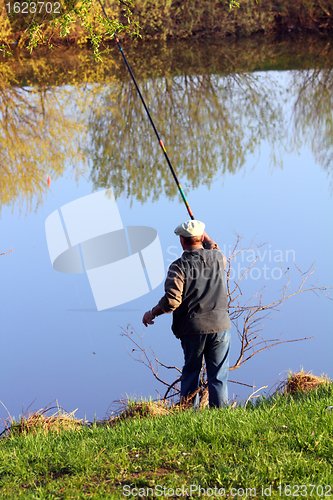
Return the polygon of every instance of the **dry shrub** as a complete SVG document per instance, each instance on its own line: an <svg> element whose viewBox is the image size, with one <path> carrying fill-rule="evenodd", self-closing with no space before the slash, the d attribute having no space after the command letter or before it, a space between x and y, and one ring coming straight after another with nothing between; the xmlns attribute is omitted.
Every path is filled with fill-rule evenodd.
<svg viewBox="0 0 333 500"><path fill-rule="evenodd" d="M161 416L179 413L179 412L193 409L193 400L196 393L195 392L192 396L186 399L183 398L176 402L172 401L168 402L162 399L155 401L143 401L119 400L115 402L118 406L117 412L112 412L108 419L96 421L96 425L112 425L127 419L139 418L155 418ZM200 410L208 406L208 389L207 388L199 388L198 391L201 397L200 402Z"/></svg>
<svg viewBox="0 0 333 500"><path fill-rule="evenodd" d="M170 414L170 410L164 405L160 402L139 402L132 404L127 408L126 408L122 414L122 418L131 418L152 417L157 417L163 415Z"/></svg>
<svg viewBox="0 0 333 500"><path fill-rule="evenodd" d="M333 7L332 0L295 0L291 1L281 0L274 0L274 5L276 29L279 27L283 31L305 30L317 32L326 31L328 32L332 30L333 26Z"/></svg>
<svg viewBox="0 0 333 500"><path fill-rule="evenodd" d="M57 408L57 412L50 416L46 415L51 409L42 409L22 416L19 422L12 422L8 430L9 430L11 434L26 434L31 433L34 435L38 432L43 431L44 433L55 432L59 433L68 430L82 430L83 420L75 419L74 415L76 410L70 413L69 413L62 409Z"/></svg>
<svg viewBox="0 0 333 500"><path fill-rule="evenodd" d="M176 406L172 405L169 405L162 400L154 401L151 400L147 401L120 400L113 402L110 408L116 404L116 411L111 411L106 419L95 421L96 425L105 426L113 425L127 419L155 418L161 416L175 413Z"/></svg>
<svg viewBox="0 0 333 500"><path fill-rule="evenodd" d="M137 402L129 401L121 401L120 403L124 408L121 412L118 418L122 419L133 418L151 417L154 418L162 415L166 415L171 413L171 409L165 404L161 401L141 401Z"/></svg>
<svg viewBox="0 0 333 500"><path fill-rule="evenodd" d="M298 392L307 392L317 388L323 385L331 383L330 379L326 376L316 376L309 372L305 372L302 370L297 373L292 373L288 375L287 380L280 385L277 391L284 394L295 394Z"/></svg>
<svg viewBox="0 0 333 500"><path fill-rule="evenodd" d="M223 37L230 35L248 35L252 33L269 31L274 21L273 5L269 2L248 0L241 0L239 8L229 9L229 1L213 0L136 0L133 9L133 18L138 21L144 40L155 39L165 40L171 38L183 39L191 37L202 38L213 34ZM116 10L115 0L108 0L108 4L114 5L112 10Z"/></svg>

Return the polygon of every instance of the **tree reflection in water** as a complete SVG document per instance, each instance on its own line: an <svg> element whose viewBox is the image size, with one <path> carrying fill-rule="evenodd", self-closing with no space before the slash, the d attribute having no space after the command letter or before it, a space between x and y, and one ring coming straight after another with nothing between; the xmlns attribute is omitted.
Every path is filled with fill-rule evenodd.
<svg viewBox="0 0 333 500"><path fill-rule="evenodd" d="M293 129L294 147L295 149L305 142L310 145L316 160L328 173L332 174L333 162L333 69L311 69L297 72L292 74L291 90L295 96L295 103L293 109Z"/></svg>
<svg viewBox="0 0 333 500"><path fill-rule="evenodd" d="M108 78L102 70L98 73L88 57L79 55L73 60L67 61L67 67L60 68L46 57L38 59L26 59L9 60L0 64L0 210L2 205L25 206L28 211L39 206L47 191L47 174L54 180L66 173L74 174L78 179L87 169L87 160L82 147L86 140L88 131L86 122L87 110L97 102L101 87L98 83L91 86L90 81L104 81Z"/></svg>
<svg viewBox="0 0 333 500"><path fill-rule="evenodd" d="M222 77L215 75L185 75L142 81L141 88L174 165L179 176L194 187L203 184L209 185L217 175L223 175L226 171L235 172L244 165L247 154L255 152L263 140L271 138L273 147L283 134L283 119L280 107L273 99L277 87L272 80L268 89L262 87L258 78L251 74L233 74ZM162 193L172 197L176 195L177 191L155 138L133 85L129 82L108 90L104 98L104 110L92 111L89 118L89 127L91 138L89 153L92 159L92 178L96 187L112 186L117 195L124 191L142 201L151 196L156 199Z"/></svg>
<svg viewBox="0 0 333 500"><path fill-rule="evenodd" d="M125 48L144 96L176 170L183 183L195 187L202 184L210 185L213 180L227 172L236 172L243 168L249 154L259 157L262 141L269 142L271 152L267 164L280 165L283 152L297 151L305 144L310 145L317 162L331 174L332 170L333 51L329 42L322 40L272 42L253 40L216 45L144 46L142 50ZM0 200L1 204L27 205L28 209L39 206L47 190L46 177L48 172L53 179L74 170L78 177L85 172L89 173L95 189L112 186L116 195L123 193L142 201L149 198L156 199L162 194L172 198L178 193L133 85L124 69L118 51L105 56L104 64L95 63L89 53L68 51L38 58L8 60L0 64ZM271 69L294 69L285 75L277 77Z"/></svg>

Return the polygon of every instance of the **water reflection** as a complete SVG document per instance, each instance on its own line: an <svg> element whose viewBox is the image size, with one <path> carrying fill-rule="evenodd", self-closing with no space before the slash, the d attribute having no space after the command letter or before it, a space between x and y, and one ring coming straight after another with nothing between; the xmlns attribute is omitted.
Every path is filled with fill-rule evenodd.
<svg viewBox="0 0 333 500"><path fill-rule="evenodd" d="M33 199L36 207L41 203L47 187L46 178L48 174L54 179L63 174L68 161L74 165L79 161L80 157L78 146L73 137L83 132L83 124L64 112L70 98L69 92L49 92L44 89L37 90L30 88L7 88L0 90L1 135L0 156L1 171L0 182L0 199L2 204L16 203L21 207L25 201L28 207L32 209ZM70 129L72 134L67 134Z"/></svg>
<svg viewBox="0 0 333 500"><path fill-rule="evenodd" d="M294 132L292 135L294 142L293 147L296 148L305 141L310 144L316 160L328 173L332 174L333 157L333 70L329 69L324 69L320 70L308 70L294 73L291 88L296 98L293 111L293 126Z"/></svg>
<svg viewBox="0 0 333 500"><path fill-rule="evenodd" d="M88 84L92 78L105 81L108 77L101 68L100 75L93 72L90 61L83 56L77 56L74 62L61 70L51 65L47 58L8 61L0 64L0 135L1 139L0 150L0 206L6 204L17 205L21 208L25 204L27 209L37 208L42 202L47 190L47 174L54 180L63 174L70 164L72 173L78 177L84 173L87 165L82 146L87 135L87 129L85 117L87 106L98 108L98 96L101 86ZM80 85L76 82L80 72Z"/></svg>
<svg viewBox="0 0 333 500"><path fill-rule="evenodd" d="M280 153L286 151L298 151L304 143L309 143L317 162L331 174L332 168L332 128L333 90L332 49L329 41L310 41L297 44L288 42L273 43L253 41L236 44L144 47L141 51L129 47L128 54L141 88L177 172L183 183L196 187L202 184L210 185L213 180L227 172L236 172L244 166L247 155L253 153L259 156L262 141L268 141L271 148L270 165L279 165ZM104 64L98 66L87 53L81 52L62 57L58 52L49 62L45 55L37 59L6 61L0 65L0 167L0 204L26 204L30 208L38 206L47 190L46 177L48 172L53 180L62 175L71 165L78 177L88 171L95 188L112 187L116 195L123 193L142 201L151 198L156 199L163 193L172 198L177 191L133 85L123 68L119 53L112 52L106 56ZM292 68L296 53L298 66L305 67L288 73L288 81L275 78L274 72L258 73L252 70Z"/></svg>
<svg viewBox="0 0 333 500"><path fill-rule="evenodd" d="M243 166L247 154L254 151L266 137L274 137L274 141L282 135L283 122L279 106L271 106L276 87L272 82L267 91L256 76L249 74L220 76L214 75L190 75L185 70L182 76L160 78L141 82L142 91L150 105L150 111L156 120L156 124L179 175L194 187L204 184L210 185L217 173L234 172ZM156 199L162 192L173 198L177 191L160 151L159 146L151 131L151 126L145 116L133 85L129 82L117 87L108 88L103 98L105 103L97 114L93 109L88 120L91 140L88 152L93 161L91 175L95 187L113 186L117 195L124 191L142 201L152 196Z"/></svg>

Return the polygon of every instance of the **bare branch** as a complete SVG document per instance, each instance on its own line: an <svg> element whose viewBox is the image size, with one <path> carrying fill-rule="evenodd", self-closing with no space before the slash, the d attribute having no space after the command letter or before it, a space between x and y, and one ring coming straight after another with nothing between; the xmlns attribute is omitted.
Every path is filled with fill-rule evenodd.
<svg viewBox="0 0 333 500"><path fill-rule="evenodd" d="M5 252L0 254L0 256L3 255L7 254L13 251L11 248L9 251Z"/></svg>
<svg viewBox="0 0 333 500"><path fill-rule="evenodd" d="M240 343L240 349L236 362L228 370L233 371L243 365L257 354L276 345L307 340L314 337L307 337L299 339L285 340L280 340L280 336L274 339L265 339L262 333L266 321L274 319L271 315L273 311L279 312L279 307L286 301L298 294L311 291L317 295L321 294L331 299L325 292L331 288L314 285L305 286L315 270L314 263L304 272L295 264L300 277L300 282L296 290L291 291L291 279L289 267L285 269L280 265L285 282L277 300L269 303L264 303L264 295L266 287L260 289L247 299L243 298L243 292L240 286L241 282L246 278L255 263L263 258L260 254L256 253L264 244L256 244L253 238L247 248L242 247L242 237L236 233L236 242L228 260L228 265L226 271L226 284L229 300L228 305L230 318L236 329ZM159 367L169 370L175 370L181 375L181 370L177 367L164 364L157 357L152 347L149 348L153 356L153 362L149 357L143 343L143 336L137 335L133 338L133 329L128 325L127 330L122 329L123 333L135 346L132 352L138 351L139 357L132 357L149 368L157 380L167 387L163 400L177 396L180 392L176 385L182 380L180 375L171 384L161 378L158 373ZM244 272L235 280L231 280L232 270L236 257L249 250L253 251L251 264L247 266ZM200 399L200 407L206 404L208 386L206 369L203 365L198 392ZM253 388L253 386L245 383L229 380L229 382L238 384ZM259 391L268 386L264 386L251 394L246 403Z"/></svg>
<svg viewBox="0 0 333 500"><path fill-rule="evenodd" d="M245 410L248 403L251 397L252 397L258 392L263 389L267 388L269 386L265 385L267 386L263 386L257 390L252 393L248 398L245 404L244 409ZM257 397L259 396L254 396Z"/></svg>
<svg viewBox="0 0 333 500"><path fill-rule="evenodd" d="M129 354L132 358L139 362L143 364L150 369L156 379L164 385L166 385L169 389L170 384L161 378L158 374L158 364L168 369L174 369L181 373L180 369L176 367L168 367L159 362L154 352L151 347L152 353L154 357L154 362L150 359L144 346L143 341L144 333L141 337L134 329L132 329L131 325L127 325L127 329L121 328L122 332L121 335L126 337L135 345L137 349L133 349L132 352L136 351L140 353L140 357L134 357L130 352ZM140 344L134 339L132 335L134 332L140 340Z"/></svg>
<svg viewBox="0 0 333 500"><path fill-rule="evenodd" d="M169 393L176 385L178 383L181 381L181 377L179 377L179 378L175 380L172 384L170 384L167 390L164 395L163 399L165 400L168 396ZM179 394L179 391L178 392Z"/></svg>
<svg viewBox="0 0 333 500"><path fill-rule="evenodd" d="M162 366L167 369L173 369L177 370L181 375L182 371L177 367L175 366L168 366L164 364L157 359L157 357L155 357L156 362ZM155 354L152 348L151 349L154 354L155 356Z"/></svg>
<svg viewBox="0 0 333 500"><path fill-rule="evenodd" d="M228 378L228 382L233 383L240 385L242 385L248 387L253 388L253 385L251 385L244 383L236 381L230 380Z"/></svg>
<svg viewBox="0 0 333 500"><path fill-rule="evenodd" d="M236 362L233 366L229 368L229 372L240 367L241 366L255 355L264 350L274 346L277 345L286 343L295 342L306 340L313 338L315 337L313 335L312 337L308 337L300 339L295 339L275 342L255 351L245 359L243 359L243 356L239 356L238 360ZM265 341L261 342L260 343L261 344L264 342L273 342L271 341L267 341L263 340ZM254 346L252 347L255 347L260 344L258 343Z"/></svg>
<svg viewBox="0 0 333 500"><path fill-rule="evenodd" d="M257 251L262 245L255 245L253 239L247 248L242 248L242 237L236 234L236 243L230 255L226 279L227 288L229 296L229 312L231 320L235 326L240 340L240 351L237 360L230 370L233 370L241 366L256 354L277 344L304 340L306 339L297 339L285 341L269 340L265 340L258 334L263 328L263 321L269 318L272 311L278 311L278 307L286 301L297 294L311 291L318 295L318 292L325 296L328 296L324 292L329 289L328 287L312 286L305 288L305 284L315 271L314 262L307 271L303 272L294 264L300 275L300 283L298 287L295 291L289 291L291 280L289 267L285 270L280 262L280 266L283 274L286 279L280 298L273 302L266 304L263 303L263 296L265 291L265 287L254 294L247 300L242 303L239 301L243 294L239 284L249 272L253 264L259 259L258 255L242 274L234 283L233 287L230 286L230 277L234 259L242 252L251 250L253 252ZM242 320L242 327L238 326ZM265 347L259 347L264 343ZM253 351L248 355L249 350ZM261 341L257 342L260 337Z"/></svg>

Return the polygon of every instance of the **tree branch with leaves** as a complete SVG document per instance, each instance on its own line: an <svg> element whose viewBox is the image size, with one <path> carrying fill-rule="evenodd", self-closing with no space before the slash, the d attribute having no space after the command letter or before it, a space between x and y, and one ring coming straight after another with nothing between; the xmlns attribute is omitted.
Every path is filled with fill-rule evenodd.
<svg viewBox="0 0 333 500"><path fill-rule="evenodd" d="M12 55L11 46L15 37L18 48L27 47L31 53L38 45L47 45L50 49L54 48L55 39L66 39L70 41L73 37L82 44L89 41L93 49L95 60L101 60L101 54L109 49L105 42L120 33L130 36L140 36L138 22L132 19L133 4L131 0L110 0L102 7L98 0L64 0L56 2L49 2L48 12L46 9L47 2L39 2L36 6L40 9L33 8L29 1L23 15L23 6L18 2L0 0L0 7L3 11L3 17L0 38L2 42L0 49L4 55Z"/></svg>

